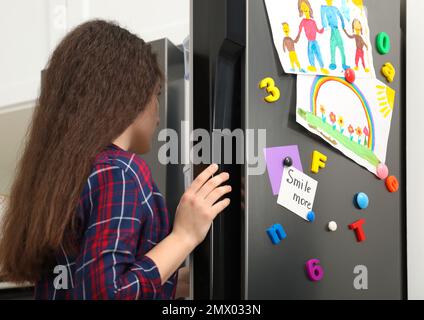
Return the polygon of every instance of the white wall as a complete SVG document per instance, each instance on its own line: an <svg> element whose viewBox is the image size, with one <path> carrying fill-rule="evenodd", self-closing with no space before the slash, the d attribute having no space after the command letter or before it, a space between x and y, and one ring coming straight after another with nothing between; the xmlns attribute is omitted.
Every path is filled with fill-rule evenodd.
<svg viewBox="0 0 424 320"><path fill-rule="evenodd" d="M407 218L407 244L408 266L408 295L409 299L424 299L424 204L423 200L424 192L424 144L422 139L423 135L422 129L424 114L423 91L424 93L423 62L424 46L422 32L424 26L424 22L422 18L422 12L424 12L424 0L407 0L407 107Z"/></svg>
<svg viewBox="0 0 424 320"><path fill-rule="evenodd" d="M52 0L0 0L0 36L1 42L0 59L0 109L5 107L35 100L39 87L40 72L45 65L50 54L63 35L78 24L89 19L98 18L113 20L137 34L145 40L149 41L167 37L176 44L181 44L183 40L189 33L189 0Z"/></svg>
<svg viewBox="0 0 424 320"><path fill-rule="evenodd" d="M155 40L161 38L166 37L176 44L181 44L183 40L189 33L189 0L154 0L156 1L138 0L70 0L71 6L81 7L82 17L84 20L97 17L115 20L125 27L136 33L146 41ZM81 21L70 21L69 28L78 23ZM82 4L76 5L79 1Z"/></svg>
<svg viewBox="0 0 424 320"><path fill-rule="evenodd" d="M39 80L39 71L46 60L48 55L48 15L47 6L43 5L38 1L13 0L13 1L0 0L0 37L1 41L0 60L0 106L10 105L27 101L32 100L37 93L37 87Z"/></svg>

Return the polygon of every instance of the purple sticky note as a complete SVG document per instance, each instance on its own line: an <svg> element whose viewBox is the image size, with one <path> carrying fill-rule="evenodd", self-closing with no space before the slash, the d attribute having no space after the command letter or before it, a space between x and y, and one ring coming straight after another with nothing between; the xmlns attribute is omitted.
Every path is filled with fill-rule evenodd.
<svg viewBox="0 0 424 320"><path fill-rule="evenodd" d="M285 146L268 148L264 149L265 159L267 167L269 178L271 183L272 191L274 195L278 195L280 187L283 170L283 160L287 157L291 157L293 162L293 166L297 169L303 172L299 151L297 145L293 145L289 146Z"/></svg>

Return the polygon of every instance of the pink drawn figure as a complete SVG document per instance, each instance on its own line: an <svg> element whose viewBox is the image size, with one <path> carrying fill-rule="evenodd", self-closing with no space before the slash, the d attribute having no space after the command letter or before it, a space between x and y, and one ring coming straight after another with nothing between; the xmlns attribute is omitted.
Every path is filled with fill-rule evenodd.
<svg viewBox="0 0 424 320"><path fill-rule="evenodd" d="M354 19L352 23L352 27L353 35L348 34L348 33L345 29L344 31L349 38L354 39L356 43L356 47L355 64L354 70L358 71L359 69L359 62L361 59L364 70L367 74L370 70L366 67L364 57L364 46L368 51L368 46L364 40L362 36L363 34L363 28L361 23L358 19Z"/></svg>
<svg viewBox="0 0 424 320"><path fill-rule="evenodd" d="M321 72L326 75L330 74L328 70L324 68L324 64L321 52L319 43L316 39L318 33L322 34L325 30L323 28L319 29L313 17L313 10L308 0L298 0L298 8L300 17L304 17L299 26L299 31L297 36L294 42L297 43L300 39L303 29L308 42L308 57L310 65L307 67L308 71L313 73L317 72L317 68L315 64L315 60L317 60L320 66Z"/></svg>

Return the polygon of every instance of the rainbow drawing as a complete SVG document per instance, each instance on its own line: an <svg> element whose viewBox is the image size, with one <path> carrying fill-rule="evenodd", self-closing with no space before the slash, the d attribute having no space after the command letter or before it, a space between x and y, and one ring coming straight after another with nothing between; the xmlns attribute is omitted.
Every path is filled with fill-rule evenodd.
<svg viewBox="0 0 424 320"><path fill-rule="evenodd" d="M375 131L374 122L371 110L368 102L364 95L361 91L355 84L347 82L345 79L336 77L321 76L317 76L313 82L311 86L310 100L311 112L312 114L317 115L317 98L320 90L325 83L332 82L337 82L342 84L353 92L358 98L364 110L365 115L368 123L369 133L368 148L374 151L376 138L375 135Z"/></svg>

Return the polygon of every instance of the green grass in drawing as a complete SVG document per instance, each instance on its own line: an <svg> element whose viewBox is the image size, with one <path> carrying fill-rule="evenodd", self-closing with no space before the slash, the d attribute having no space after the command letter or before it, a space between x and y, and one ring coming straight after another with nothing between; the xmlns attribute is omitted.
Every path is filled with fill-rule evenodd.
<svg viewBox="0 0 424 320"><path fill-rule="evenodd" d="M380 162L380 161L373 152L365 146L349 139L349 138L339 131L334 129L334 126L332 126L320 118L309 112L305 111L301 109L298 109L298 113L308 124L312 128L320 132L323 137L330 143L333 145L341 144L343 146L371 164L376 167Z"/></svg>

